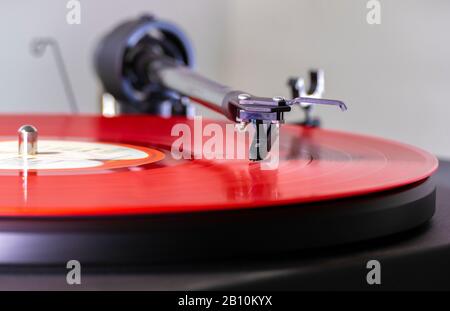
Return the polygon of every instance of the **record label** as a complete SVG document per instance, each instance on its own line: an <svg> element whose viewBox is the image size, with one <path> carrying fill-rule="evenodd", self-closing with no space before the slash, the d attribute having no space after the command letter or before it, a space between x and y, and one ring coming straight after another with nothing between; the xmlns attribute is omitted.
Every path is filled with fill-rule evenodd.
<svg viewBox="0 0 450 311"><path fill-rule="evenodd" d="M50 170L72 170L89 168L104 169L120 168L140 165L152 163L160 160L164 158L164 154L157 150L140 146L80 141L50 140L41 140L39 143L39 152L37 155L24 157L18 154L17 147L17 141L0 141L0 172L4 170L27 170L31 171Z"/></svg>

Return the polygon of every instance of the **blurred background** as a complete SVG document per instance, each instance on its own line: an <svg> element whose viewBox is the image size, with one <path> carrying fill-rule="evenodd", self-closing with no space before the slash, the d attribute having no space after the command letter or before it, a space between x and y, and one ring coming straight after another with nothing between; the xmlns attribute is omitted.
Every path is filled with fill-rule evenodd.
<svg viewBox="0 0 450 311"><path fill-rule="evenodd" d="M211 78L255 94L269 96L277 95L290 96L285 80L292 75L306 76L309 68L325 69L326 85L325 97L345 100L349 107L348 113L339 113L336 109L321 108L314 111L321 116L324 127L382 136L417 145L445 158L450 158L450 41L447 37L450 26L450 0L381 0L381 25L369 25L366 20L367 0L189 0L81 0L81 25L70 25L66 23L67 0L3 0L0 4L0 35L3 41L0 53L0 113L31 113L38 112L69 113L69 107L54 59L50 52L38 59L30 54L30 43L34 37L53 37L59 42L78 104L82 113L99 113L101 87L95 75L92 60L96 45L101 36L121 21L150 12L162 18L175 22L187 32L195 47L198 71Z"/></svg>

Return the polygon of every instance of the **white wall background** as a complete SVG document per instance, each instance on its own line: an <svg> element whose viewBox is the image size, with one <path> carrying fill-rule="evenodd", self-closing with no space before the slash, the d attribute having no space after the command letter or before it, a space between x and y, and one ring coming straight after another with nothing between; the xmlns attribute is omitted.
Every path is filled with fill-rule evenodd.
<svg viewBox="0 0 450 311"><path fill-rule="evenodd" d="M196 49L198 70L210 77L256 94L271 96L289 94L284 82L289 75L305 75L309 67L321 67L326 71L326 97L344 99L350 108L345 114L333 109L321 108L316 110L322 117L325 127L334 128L388 137L420 146L441 156L450 158L450 0L382 0L382 25L367 25L366 20L366 0L360 0L148 0L82 0L82 25L67 25L66 20L66 0L3 0L0 4L0 35L2 42L0 53L0 113L22 112L68 112L68 107L53 59L49 54L38 60L29 54L29 42L35 36L50 36L59 39L81 110L87 113L97 112L100 89L92 67L92 56L97 40L114 25L123 19L135 17L144 12L153 12L163 18L175 21L189 34Z"/></svg>

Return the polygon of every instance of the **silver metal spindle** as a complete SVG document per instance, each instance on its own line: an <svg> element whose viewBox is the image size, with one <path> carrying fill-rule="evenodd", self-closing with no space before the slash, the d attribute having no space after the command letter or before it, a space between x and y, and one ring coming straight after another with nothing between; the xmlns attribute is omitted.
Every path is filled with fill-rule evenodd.
<svg viewBox="0 0 450 311"><path fill-rule="evenodd" d="M18 133L18 140L19 144L18 147L18 151L19 155L26 156L30 156L35 155L37 154L38 132L36 128L34 126L30 125L24 125L19 128Z"/></svg>

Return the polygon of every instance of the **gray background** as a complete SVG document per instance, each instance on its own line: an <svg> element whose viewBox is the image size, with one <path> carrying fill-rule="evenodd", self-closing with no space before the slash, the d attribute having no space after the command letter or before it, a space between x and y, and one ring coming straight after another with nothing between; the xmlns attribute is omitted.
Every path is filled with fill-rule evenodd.
<svg viewBox="0 0 450 311"><path fill-rule="evenodd" d="M68 104L52 57L48 53L41 59L33 58L29 52L29 43L35 36L52 36L60 42L81 110L85 113L98 113L101 89L92 69L92 55L97 41L102 35L121 20L135 17L144 12L153 12L163 18L177 22L190 36L196 49L198 70L207 76L258 95L290 95L284 81L291 75L305 75L310 67L319 67L326 70L326 97L344 99L350 108L345 114L333 109L321 108L316 110L322 117L325 127L383 136L420 146L440 156L450 158L450 121L450 41L447 37L450 26L450 0L381 0L382 10L381 25L368 25L366 21L366 0L264 0L164 0L82 0L82 25L67 25L66 20L66 0L3 0L0 4L0 35L2 42L0 53L0 113L50 112L55 113L68 112Z"/></svg>

